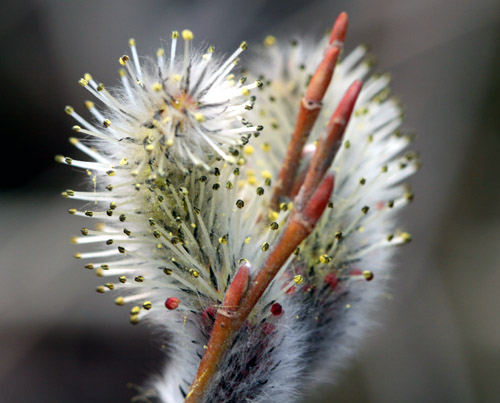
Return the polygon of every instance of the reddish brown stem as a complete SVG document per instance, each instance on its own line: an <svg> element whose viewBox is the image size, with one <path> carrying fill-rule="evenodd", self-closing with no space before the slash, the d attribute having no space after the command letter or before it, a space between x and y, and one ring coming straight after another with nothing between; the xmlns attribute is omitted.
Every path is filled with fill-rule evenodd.
<svg viewBox="0 0 500 403"><path fill-rule="evenodd" d="M278 242L245 293L248 275L248 267L245 275L241 275L243 266L237 273L226 293L224 304L228 303L232 304L242 296L241 302L235 311L222 308L218 310L208 345L188 394L185 401L189 403L201 402L212 378L215 374L225 353L237 332L246 320L254 307L260 299L267 288L284 263L302 241L310 234L326 207L333 189L333 177L329 176L325 178L303 211L294 210Z"/></svg>
<svg viewBox="0 0 500 403"><path fill-rule="evenodd" d="M228 347L231 340L231 336L236 325L237 316L234 314L238 309L242 298L247 290L249 281L249 266L245 263L239 269L227 290L224 298L223 305L217 312L216 318L209 342L196 376L189 393L186 398L186 402L193 402L200 401L203 393L206 389L214 373L214 366L208 364L213 363L218 364Z"/></svg>
<svg viewBox="0 0 500 403"><path fill-rule="evenodd" d="M289 196L300 161L302 150L316 121L322 106L322 100L331 80L335 67L346 33L348 20L346 13L341 13L333 25L331 36L329 42L330 47L326 49L324 57L311 79L305 96L302 100L296 122L286 154L283 164L279 173L270 205L271 209L277 211L279 204L283 198Z"/></svg>
<svg viewBox="0 0 500 403"><path fill-rule="evenodd" d="M331 165L341 145L343 136L353 110L354 106L362 87L362 81L355 81L349 88L337 107L328 124L326 131L318 141L315 152L303 184L295 202L299 209L308 202Z"/></svg>

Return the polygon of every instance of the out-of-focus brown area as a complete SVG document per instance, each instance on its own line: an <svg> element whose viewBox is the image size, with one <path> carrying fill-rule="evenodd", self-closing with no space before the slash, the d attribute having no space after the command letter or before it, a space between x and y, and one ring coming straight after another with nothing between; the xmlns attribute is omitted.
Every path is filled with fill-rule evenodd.
<svg viewBox="0 0 500 403"><path fill-rule="evenodd" d="M381 325L368 336L356 360L349 364L336 386L323 386L305 399L320 402L491 402L498 401L500 364L500 216L497 210L500 199L500 113L500 3L495 0L447 0L273 1L198 1L123 0L95 1L28 0L3 2L0 7L2 171L0 202L0 303L3 309L0 325L0 402L119 402L129 400L135 393L126 387L127 382L140 384L162 366L160 344L145 326L130 327L125 309L114 306L112 297L97 295L93 289L98 281L75 260L68 239L80 229L78 219L64 215L71 203L58 196L60 191L83 183L79 173L53 163L54 154L70 154L71 119L62 112L65 104L79 107L88 95L76 82L87 71L105 83L117 83L118 57L126 51L128 37L135 37L141 54L150 54L168 38L172 29L192 28L196 39L206 41L229 53L244 39L250 43L262 40L269 32L281 38L299 33L320 34L343 9L350 14L347 50L361 42L369 44L379 61L376 69L393 73L392 89L404 102L406 113L405 129L419 133L415 148L422 153L423 169L412 181L417 200L405 211L402 221L415 240L401 251L396 263L390 300L383 302L378 319Z"/></svg>

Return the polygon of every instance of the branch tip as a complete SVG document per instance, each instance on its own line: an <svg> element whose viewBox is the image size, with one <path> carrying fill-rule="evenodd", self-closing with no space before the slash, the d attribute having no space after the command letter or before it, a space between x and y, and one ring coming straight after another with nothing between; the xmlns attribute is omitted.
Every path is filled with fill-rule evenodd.
<svg viewBox="0 0 500 403"><path fill-rule="evenodd" d="M346 12L340 13L335 22L332 29L330 38L328 43L331 45L342 47L343 42L344 42L347 30L348 24L348 16Z"/></svg>

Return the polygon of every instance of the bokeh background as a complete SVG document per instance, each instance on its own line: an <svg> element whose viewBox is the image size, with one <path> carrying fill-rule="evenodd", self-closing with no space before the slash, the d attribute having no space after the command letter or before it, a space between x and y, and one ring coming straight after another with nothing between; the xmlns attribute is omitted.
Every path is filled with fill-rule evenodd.
<svg viewBox="0 0 500 403"><path fill-rule="evenodd" d="M497 0L301 0L205 1L143 0L4 0L0 7L0 103L2 154L0 184L0 402L127 402L136 393L126 383L140 384L160 367L163 356L146 326L130 327L126 310L115 307L110 297L95 294L96 279L75 260L69 238L76 234L82 223L64 213L72 204L59 196L60 191L83 182L81 174L54 163L54 154L72 154L68 139L73 122L62 110L67 103L80 108L88 95L76 82L87 71L109 85L117 82L118 57L127 51L127 38L135 36L141 54L150 54L176 29L192 28L196 37L217 45L217 49L230 53L244 39L251 43L259 42L269 33L285 39L303 33L320 36L342 9L350 13L347 49L366 42L378 59L376 70L392 72L392 89L404 102L406 113L405 129L419 133L415 146L422 154L423 168L413 181L416 200L401 217L415 240L401 252L393 279L392 298L382 304L378 317L381 325L367 337L362 350L334 386L323 386L304 399L317 402L497 402L500 395L500 221L498 210L500 195L500 4Z"/></svg>

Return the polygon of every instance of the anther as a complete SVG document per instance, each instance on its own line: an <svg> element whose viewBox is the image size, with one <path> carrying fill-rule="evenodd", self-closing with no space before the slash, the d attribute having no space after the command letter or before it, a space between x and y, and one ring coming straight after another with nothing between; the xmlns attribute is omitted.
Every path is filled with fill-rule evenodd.
<svg viewBox="0 0 500 403"><path fill-rule="evenodd" d="M130 59L129 56L125 55L124 55L120 57L119 62L122 66L124 66L128 63Z"/></svg>
<svg viewBox="0 0 500 403"><path fill-rule="evenodd" d="M165 302L165 307L169 310L174 310L179 306L180 302L180 301L178 298L174 297L169 297Z"/></svg>
<svg viewBox="0 0 500 403"><path fill-rule="evenodd" d="M277 303L273 303L270 309L272 315L275 316L279 316L282 314L283 310L281 304Z"/></svg>
<svg viewBox="0 0 500 403"><path fill-rule="evenodd" d="M193 40L194 37L193 32L187 29L186 29L182 31L182 38L187 41L189 40Z"/></svg>

